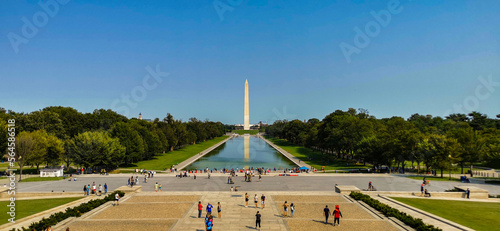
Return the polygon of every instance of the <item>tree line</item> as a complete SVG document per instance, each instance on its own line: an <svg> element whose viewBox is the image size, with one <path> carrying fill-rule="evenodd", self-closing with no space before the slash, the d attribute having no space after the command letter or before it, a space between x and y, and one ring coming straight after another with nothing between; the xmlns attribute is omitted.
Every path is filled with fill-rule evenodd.
<svg viewBox="0 0 500 231"><path fill-rule="evenodd" d="M130 119L111 110L97 109L90 113L82 113L70 107L49 107L29 113L20 113L0 108L0 150L8 150L7 121L15 118L16 139L15 144L16 160L20 167L28 166L36 166L37 170L41 166L57 166L64 162L66 167L73 165L86 168L98 168L113 169L122 165L129 165L139 161L152 159L155 155L221 136L226 132L225 125L220 122L202 121L192 117L186 122L174 118L170 113L162 120L157 118L152 121L141 120L134 118Z"/></svg>
<svg viewBox="0 0 500 231"><path fill-rule="evenodd" d="M377 167L400 167L404 170L406 161L411 161L412 167L415 162L420 172L420 165L425 164L427 172L431 168L435 170L441 170L441 178L445 169L449 169L453 165L459 165L463 174L465 167L470 166L472 172L472 164L484 161L496 165L500 164L500 114L494 119L489 118L484 114L474 112L467 114L452 114L444 118L425 115L414 114L408 119L397 117L378 119L371 115L364 109L355 110L351 108L346 111L337 110L321 120L313 118L306 121L295 120L289 121L278 120L266 129L266 133L271 136L284 139L292 143L321 151L323 160L326 163L335 159L349 159L357 161L370 163Z"/></svg>

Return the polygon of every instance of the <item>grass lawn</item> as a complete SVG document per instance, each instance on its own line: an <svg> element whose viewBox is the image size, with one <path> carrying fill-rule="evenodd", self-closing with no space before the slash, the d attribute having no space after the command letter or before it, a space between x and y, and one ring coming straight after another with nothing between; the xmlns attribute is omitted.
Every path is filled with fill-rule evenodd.
<svg viewBox="0 0 500 231"><path fill-rule="evenodd" d="M15 205L16 211L16 221L22 218L44 211L79 199L82 197L76 197L74 198L61 198L47 199L25 200L15 200L16 207ZM0 214L0 225L7 223L10 217L5 211ZM0 201L0 208L8 208L7 206L11 201Z"/></svg>
<svg viewBox="0 0 500 231"><path fill-rule="evenodd" d="M260 132L258 131L260 130L233 130L232 132L240 135L247 134L254 135Z"/></svg>
<svg viewBox="0 0 500 231"><path fill-rule="evenodd" d="M393 199L428 212L476 230L491 230L500 226L500 203L475 202L465 201L443 200L434 200L410 198L391 198Z"/></svg>
<svg viewBox="0 0 500 231"><path fill-rule="evenodd" d="M172 165L176 165L189 158L210 147L229 137L227 136L221 136L223 137L218 137L211 140L196 144L183 147L183 148L157 156L151 160L141 161L136 163L131 166L125 168L131 169L140 168L138 169L156 170L160 170L169 169Z"/></svg>
<svg viewBox="0 0 500 231"><path fill-rule="evenodd" d="M431 181L432 184L432 181L450 181L454 181L461 182L460 179L452 178L449 180L449 177L447 175L443 175L443 178L430 176L425 176L427 180ZM407 178L419 180L423 181L424 176L411 176L407 177Z"/></svg>
<svg viewBox="0 0 500 231"><path fill-rule="evenodd" d="M28 182L45 181L56 181L61 180L64 178L62 177L30 177L32 178L28 178L22 179L22 182Z"/></svg>
<svg viewBox="0 0 500 231"><path fill-rule="evenodd" d="M366 165L357 165L346 161L340 160L336 160L329 163L325 163L322 159L322 153L318 152L303 146L293 144L282 139L266 137L266 139L279 146L296 157L300 159L313 167L320 170L322 166L325 166L326 171L327 170L356 169L361 168L369 168L372 166ZM311 160L307 159L311 157Z"/></svg>

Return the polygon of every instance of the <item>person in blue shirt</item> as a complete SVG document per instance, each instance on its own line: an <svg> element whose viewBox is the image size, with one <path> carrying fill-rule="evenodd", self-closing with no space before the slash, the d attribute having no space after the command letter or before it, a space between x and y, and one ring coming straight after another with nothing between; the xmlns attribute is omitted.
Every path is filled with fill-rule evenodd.
<svg viewBox="0 0 500 231"><path fill-rule="evenodd" d="M213 226L213 219L212 215L207 215L205 219L205 223L206 229L207 231L211 231Z"/></svg>
<svg viewBox="0 0 500 231"><path fill-rule="evenodd" d="M206 208L207 214L207 216L211 216L213 206L209 203L208 204Z"/></svg>
<svg viewBox="0 0 500 231"><path fill-rule="evenodd" d="M104 185L104 190L105 190L104 194L106 195L107 193L108 187L106 183Z"/></svg>

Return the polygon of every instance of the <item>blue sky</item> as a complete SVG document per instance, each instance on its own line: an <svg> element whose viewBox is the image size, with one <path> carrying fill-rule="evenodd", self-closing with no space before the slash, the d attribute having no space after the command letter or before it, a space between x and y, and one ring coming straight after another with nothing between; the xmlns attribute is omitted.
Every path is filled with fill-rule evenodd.
<svg viewBox="0 0 500 231"><path fill-rule="evenodd" d="M262 0L158 1L72 1L49 8L56 13L48 15L37 1L6 0L0 7L0 87L0 107L20 112L29 112L56 105L71 106L82 112L90 112L97 108L112 108L129 117L135 117L140 112L147 118L163 118L168 112L184 121L192 117L230 123L243 123L244 81L248 78L250 89L250 122L271 121L278 119L297 119L321 118L337 109L364 108L378 118L400 116L406 118L415 113L441 116L453 113L469 113L472 109L494 117L500 110L500 1L442 1L436 0L402 1L266 1ZM340 47L344 43L355 47L356 27L366 34L368 25L369 41L356 48L360 51L349 56L349 63ZM371 13L389 12L390 4L394 9L390 19L382 26ZM148 76L147 67L160 70L161 83ZM39 31L29 34L23 33L26 18ZM222 13L222 18L214 6L214 2L231 9ZM16 34L24 42L13 46L11 40ZM135 95L128 104L121 97Z"/></svg>

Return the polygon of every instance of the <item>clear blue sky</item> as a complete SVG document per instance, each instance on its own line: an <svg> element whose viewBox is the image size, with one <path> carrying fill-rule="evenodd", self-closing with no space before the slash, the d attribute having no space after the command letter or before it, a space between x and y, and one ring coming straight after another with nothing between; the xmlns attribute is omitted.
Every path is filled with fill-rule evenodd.
<svg viewBox="0 0 500 231"><path fill-rule="evenodd" d="M244 81L248 79L250 87L250 123L280 119L297 119L321 118L337 109L364 108L378 118L397 116L408 117L414 113L442 116L450 113L476 110L493 117L500 112L500 0L479 1L401 0L389 22L376 31L376 20L370 13L388 9L388 1L283 1L245 0L233 6L226 0L218 1L233 9L223 13L221 19L211 0L203 1L70 1L49 17L37 1L5 0L0 7L0 87L0 107L20 112L29 112L49 106L71 106L82 112L90 112L94 109L99 108L118 108L129 117L135 117L140 112L147 118L164 117L168 113L184 120L194 117L229 123L243 123ZM169 73L157 87L146 91L145 99L132 99L135 106L128 106L119 98L123 95L140 94L148 65L154 69L158 64L160 71ZM356 27L364 31L367 24L372 26L370 42L351 55L349 63L340 48L343 43L355 46ZM38 32L29 34L22 17L32 23L35 15ZM16 53L10 40L14 33L27 42L18 44ZM494 84L484 88L479 76L486 80L490 77ZM453 106L466 104L461 111ZM154 84L155 78L149 78L147 84Z"/></svg>

